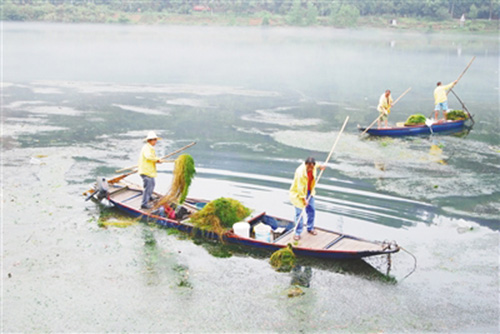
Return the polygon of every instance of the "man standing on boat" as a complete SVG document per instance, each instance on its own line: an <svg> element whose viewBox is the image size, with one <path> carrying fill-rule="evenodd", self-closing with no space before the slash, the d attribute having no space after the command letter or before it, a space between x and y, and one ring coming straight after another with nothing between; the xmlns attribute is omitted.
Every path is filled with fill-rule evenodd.
<svg viewBox="0 0 500 334"><path fill-rule="evenodd" d="M314 200L317 169L324 170L325 166L316 165L315 159L313 157L309 157L295 171L294 179L289 192L290 199L295 208L295 220L296 228L294 238L294 240L299 240L303 229L303 217L302 212L305 208L307 215L307 227L308 233L314 235L318 234L314 227L315 209L315 204Z"/></svg>
<svg viewBox="0 0 500 334"><path fill-rule="evenodd" d="M377 122L378 124L378 128L380 128L381 123L382 119L385 123L385 126L387 129L388 125L388 115L390 112L390 108L392 107L393 101L390 90L386 90L385 93L382 94L379 99L379 103L377 107L378 112L379 111L380 115Z"/></svg>
<svg viewBox="0 0 500 334"><path fill-rule="evenodd" d="M435 105L435 120L438 120L439 111L442 110L443 112L443 119L446 119L446 115L449 110L448 106L447 95L449 90L452 89L457 82L457 80L456 80L451 83L443 86L441 82L437 82L437 86L434 91Z"/></svg>
<svg viewBox="0 0 500 334"><path fill-rule="evenodd" d="M143 147L140 154L138 166L138 171L140 175L143 180L143 186L144 188L142 201L141 206L142 209L149 209L153 206L147 203L151 200L155 185L155 178L157 175L156 164L164 162L161 158L157 156L154 147L160 138L156 134L154 131L150 131L147 136L144 140L146 143Z"/></svg>

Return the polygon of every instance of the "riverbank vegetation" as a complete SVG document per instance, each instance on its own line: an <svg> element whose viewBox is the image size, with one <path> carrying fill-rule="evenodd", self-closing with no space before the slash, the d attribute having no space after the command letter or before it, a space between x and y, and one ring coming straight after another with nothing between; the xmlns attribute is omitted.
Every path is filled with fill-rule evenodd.
<svg viewBox="0 0 500 334"><path fill-rule="evenodd" d="M498 31L498 19L500 15L500 2L493 0L380 0L376 1L354 0L247 0L144 0L138 1L100 0L4 0L1 9L1 21L35 21L89 23L148 24L204 25L263 26L329 26L341 28L350 27L374 27L379 28L390 27L394 29L446 30L471 31L475 32L490 31Z"/></svg>

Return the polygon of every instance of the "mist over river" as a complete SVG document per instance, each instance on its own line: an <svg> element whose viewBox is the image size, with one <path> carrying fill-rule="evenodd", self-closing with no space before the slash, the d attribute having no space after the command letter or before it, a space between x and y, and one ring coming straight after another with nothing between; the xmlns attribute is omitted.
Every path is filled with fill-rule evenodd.
<svg viewBox="0 0 500 334"><path fill-rule="evenodd" d="M197 27L21 23L2 22L2 85L1 89L2 189L2 332L145 332L410 333L497 333L499 329L499 234L500 223L499 35L412 32L396 30L343 30L327 28ZM142 223L104 227L97 223L104 212L117 220L126 219L116 212L84 200L82 193L90 188L98 176L115 177L115 170L135 164L147 132L154 129L163 139L155 147L162 156L196 140L197 144L187 151L195 160L197 173L188 195L211 200L222 196L236 198L252 210L292 219L294 215L287 195L296 167L310 154L320 162L325 160L346 116L350 119L318 186L316 225L372 240L394 240L406 250L393 255L389 272L386 257L355 261L321 261L299 258L299 266L289 274L273 271L267 255L196 240ZM429 117L434 107L433 90L438 80L446 84L456 79L475 55L475 61L454 89L476 121L471 131L454 135L399 138L360 137L357 125L368 126L377 116L378 97L388 88L395 99L411 86L411 90L393 109L388 119L391 125L419 112ZM172 176L172 163L159 166L156 191L167 192ZM286 291L299 283L305 295L289 298ZM450 94L450 108L462 109L461 103ZM135 174L129 180L141 183Z"/></svg>

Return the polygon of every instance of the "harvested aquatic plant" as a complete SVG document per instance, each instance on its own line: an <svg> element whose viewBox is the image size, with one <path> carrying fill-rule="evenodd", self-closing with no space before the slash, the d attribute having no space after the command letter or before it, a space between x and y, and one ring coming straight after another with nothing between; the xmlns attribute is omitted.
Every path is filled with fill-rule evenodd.
<svg viewBox="0 0 500 334"><path fill-rule="evenodd" d="M270 259L270 263L275 270L287 272L291 270L295 266L296 258L291 244L286 245L288 246L277 251L272 254Z"/></svg>
<svg viewBox="0 0 500 334"><path fill-rule="evenodd" d="M203 230L214 232L220 236L222 236L233 224L242 220L249 216L252 211L236 200L229 198L220 198L210 202L201 210L195 213L191 217L191 222L197 227Z"/></svg>
<svg viewBox="0 0 500 334"><path fill-rule="evenodd" d="M414 125L418 125L425 124L426 118L424 115L420 114L415 114L410 116L409 116L405 123L404 124L405 126Z"/></svg>
<svg viewBox="0 0 500 334"><path fill-rule="evenodd" d="M468 115L462 110L452 110L446 113L446 119L449 120L463 120L468 119Z"/></svg>
<svg viewBox="0 0 500 334"><path fill-rule="evenodd" d="M190 185L194 176L196 172L193 158L187 154L183 154L178 157L175 161L172 183L169 191L166 195L159 199L154 208L156 209L165 204L176 203L182 204L187 196Z"/></svg>

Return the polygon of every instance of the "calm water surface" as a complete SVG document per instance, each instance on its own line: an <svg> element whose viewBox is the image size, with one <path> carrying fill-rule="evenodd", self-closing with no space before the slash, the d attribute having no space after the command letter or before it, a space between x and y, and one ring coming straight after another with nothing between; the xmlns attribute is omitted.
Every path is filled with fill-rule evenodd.
<svg viewBox="0 0 500 334"><path fill-rule="evenodd" d="M500 181L498 36L416 33L392 31L355 31L330 29L167 27L3 23L2 142L2 327L5 332L329 332L352 333L495 332L499 330L498 280ZM296 167L308 154L324 161L346 116L351 118L319 185L317 225L374 240L395 240L418 259L416 271L406 278L416 264L412 256L404 251L393 256L389 274L386 257L354 262L325 262L302 259L293 273L276 273L270 266L266 255L186 239L147 224L102 228L96 223L103 209L83 200L82 193L100 176L113 177L115 169L135 164L146 133L152 129L164 138L156 148L163 155L196 140L189 152L195 159L198 173L189 194L211 200L221 196L236 198L252 209L286 217L293 216L287 193ZM450 82L456 79L474 55L476 59L455 90L476 119L472 131L460 135L395 139L359 137L356 124L367 125L377 117L376 105L381 92L390 87L395 98L409 87L413 88L394 108L389 119L393 124L419 112L429 116L433 107L432 91L437 81ZM156 189L163 193L170 185L172 165L161 166ZM288 288L299 283L306 294L289 299ZM450 107L460 109L460 103L450 96Z"/></svg>

